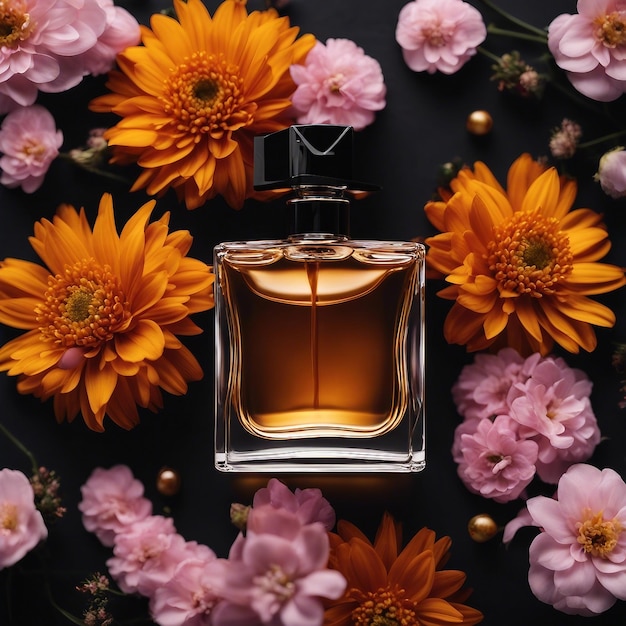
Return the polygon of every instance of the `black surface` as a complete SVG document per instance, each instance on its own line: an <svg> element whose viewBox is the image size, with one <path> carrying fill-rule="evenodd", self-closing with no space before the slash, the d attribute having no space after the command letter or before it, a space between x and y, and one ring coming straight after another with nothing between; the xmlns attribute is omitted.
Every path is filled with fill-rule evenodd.
<svg viewBox="0 0 626 626"><path fill-rule="evenodd" d="M576 105L550 87L541 103L522 101L499 93L489 80L491 61L479 55L453 76L415 74L405 64L394 36L398 13L406 0L292 0L289 13L293 24L323 41L330 37L349 37L381 63L388 91L386 107L371 126L356 135L355 178L382 185L382 192L353 205L352 236L386 239L408 239L435 233L422 209L435 190L439 165L457 157L468 163L483 159L503 183L511 162L524 151L536 157L547 154L550 131L566 116L581 122L587 140L607 131L604 118ZM102 569L111 552L83 529L78 509L79 489L94 467L126 463L143 482L157 512L169 510L181 535L207 544L224 557L236 533L227 516L231 501L246 501L270 477L221 475L213 468L213 313L195 316L205 334L186 341L206 371L203 381L191 384L186 397L167 396L160 414L142 413L142 424L128 433L109 422L103 434L89 431L79 418L73 424L56 424L51 404L17 394L14 378L0 375L0 420L29 446L40 462L61 474L67 516L51 530L45 549L50 557L52 593L60 605L79 614L85 598L73 588L91 572ZM404 523L407 536L425 525L452 538L452 557L446 567L464 570L474 592L467 603L485 612L485 626L524 626L533 622L566 626L584 624L615 626L626 622L626 603L621 603L594 619L566 616L534 598L527 584L528 546L534 533L524 530L507 549L497 539L484 544L473 543L465 528L472 515L487 511L502 525L516 514L522 502L500 505L470 494L458 479L449 449L458 420L449 391L463 364L472 360L462 347L446 345L441 328L450 304L434 296L440 284L428 283L427 336L428 467L418 475L355 477L339 476L281 477L292 487L320 486L341 517L356 523L372 536L385 509ZM84 207L93 221L101 192L112 191L120 224L145 201L145 195L56 161L40 191L28 196L18 190L0 189L0 205L4 224L0 231L0 256L37 260L27 241L36 220L52 216L61 201ZM598 331L599 344L595 353L564 357L570 365L583 368L594 382L592 401L604 438L590 462L626 474L626 415L619 407L619 379L610 362L614 341L625 338L625 291L603 298L619 315L616 329ZM212 249L218 241L283 235L282 202L268 206L250 202L238 213L217 200L189 213L170 195L159 201L155 215L172 210L172 229L189 229L195 238L191 255L211 263ZM10 586L16 625L62 625L70 623L49 605L35 558L29 557L17 569L0 571L0 625L8 624L4 587ZM568 167L580 179L576 207L588 206L604 213L614 246L607 260L626 266L626 202L609 200L591 178L599 154L581 154ZM88 99L104 92L104 78L86 80L71 92L42 97L65 134L64 150L83 144L89 128L105 125L105 117L86 111ZM502 0L501 5L538 26L546 25L561 12L575 13L574 0L514 2ZM174 498L160 497L154 485L158 470L166 464L181 471L183 490ZM465 129L465 117L475 109L487 109L494 117L494 130L486 137L471 136ZM540 48L490 36L484 46L498 54L520 48L531 63ZM0 465L29 471L26 458L0 436ZM128 0L123 2L144 24L151 13L167 6L166 0ZM145 606L139 601L126 608L126 616L137 615ZM0 327L1 343L16 335L13 330ZM611 109L625 111L624 98ZM491 13L475 1L489 22ZM249 9L262 6L251 0ZM206 2L212 11L218 2Z"/></svg>

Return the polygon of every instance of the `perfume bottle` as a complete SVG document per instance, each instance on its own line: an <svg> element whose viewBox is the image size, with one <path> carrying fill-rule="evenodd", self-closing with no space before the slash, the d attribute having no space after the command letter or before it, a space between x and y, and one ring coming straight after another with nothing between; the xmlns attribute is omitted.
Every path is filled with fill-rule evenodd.
<svg viewBox="0 0 626 626"><path fill-rule="evenodd" d="M214 270L216 274L216 390L215 465L221 471L284 472L419 472L425 464L424 411L424 245L414 242L355 240L349 239L349 213L351 200L378 188L352 180L353 128L333 125L298 125L255 139L255 189L289 191L290 234L286 239L221 243L214 250Z"/></svg>

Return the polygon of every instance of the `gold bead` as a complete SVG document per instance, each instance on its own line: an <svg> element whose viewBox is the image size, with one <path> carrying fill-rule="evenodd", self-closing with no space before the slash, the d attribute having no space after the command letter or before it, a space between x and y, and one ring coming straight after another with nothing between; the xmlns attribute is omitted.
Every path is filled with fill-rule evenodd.
<svg viewBox="0 0 626 626"><path fill-rule="evenodd" d="M479 514L471 518L468 524L468 531L471 538L478 543L483 543L493 538L499 530L497 525L493 519L487 514Z"/></svg>
<svg viewBox="0 0 626 626"><path fill-rule="evenodd" d="M493 126L493 118L486 110L476 110L469 114L466 121L466 128L469 133L476 135L485 135L489 133Z"/></svg>
<svg viewBox="0 0 626 626"><path fill-rule="evenodd" d="M157 490L163 495L170 496L176 495L179 491L181 486L181 480L179 472L169 467L163 467L158 473L156 483Z"/></svg>

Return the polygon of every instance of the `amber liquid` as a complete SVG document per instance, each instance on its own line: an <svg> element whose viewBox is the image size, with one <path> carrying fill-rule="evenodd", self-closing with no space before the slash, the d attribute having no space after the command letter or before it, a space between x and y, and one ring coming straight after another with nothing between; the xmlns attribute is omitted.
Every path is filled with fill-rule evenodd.
<svg viewBox="0 0 626 626"><path fill-rule="evenodd" d="M297 247L295 255L276 249L257 257L253 254L227 254L223 260L221 281L228 312L231 342L228 398L245 430L257 436L273 439L313 437L366 437L383 434L393 429L404 417L410 392L406 374L406 325L417 278L417 263L411 254L375 255L355 253L347 247L324 248L317 259L315 248Z"/></svg>

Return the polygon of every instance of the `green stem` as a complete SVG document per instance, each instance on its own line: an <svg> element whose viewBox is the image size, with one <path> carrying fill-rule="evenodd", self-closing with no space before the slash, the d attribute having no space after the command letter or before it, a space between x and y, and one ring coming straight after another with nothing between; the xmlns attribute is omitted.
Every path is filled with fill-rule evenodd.
<svg viewBox="0 0 626 626"><path fill-rule="evenodd" d="M583 149L597 145L602 143L607 142L622 136L626 135L626 130L621 130L610 134L599 137L595 139L580 143L578 146L579 149Z"/></svg>
<svg viewBox="0 0 626 626"><path fill-rule="evenodd" d="M509 21L534 34L542 37L542 41L546 42L546 34L544 30L536 27L506 12L489 0L481 0L481 2L495 12Z"/></svg>
<svg viewBox="0 0 626 626"><path fill-rule="evenodd" d="M70 154L66 153L59 153L58 157L62 159L66 160L87 171L114 181L129 185L129 181L124 177L105 170L82 163L72 158Z"/></svg>
<svg viewBox="0 0 626 626"><path fill-rule="evenodd" d="M476 51L498 64L500 64L502 58L480 46L478 46Z"/></svg>
<svg viewBox="0 0 626 626"><path fill-rule="evenodd" d="M547 39L545 35L538 35L523 33L516 31L505 29L500 28L490 24L487 28L487 32L490 34L506 36L519 39L545 44L547 43Z"/></svg>
<svg viewBox="0 0 626 626"><path fill-rule="evenodd" d="M37 474L39 470L39 465L36 460L34 456L13 434L0 422L0 430L20 451L26 455L29 460L31 464L33 474Z"/></svg>

